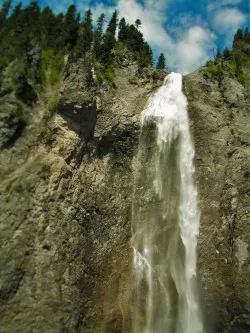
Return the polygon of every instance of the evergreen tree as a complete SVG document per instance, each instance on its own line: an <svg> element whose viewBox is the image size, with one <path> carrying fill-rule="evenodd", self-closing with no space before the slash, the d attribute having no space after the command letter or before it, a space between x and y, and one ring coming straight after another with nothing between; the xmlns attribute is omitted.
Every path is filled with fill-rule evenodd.
<svg viewBox="0 0 250 333"><path fill-rule="evenodd" d="M107 32L108 32L114 36L115 36L117 26L118 22L118 13L116 10L112 15L111 19L110 20L107 28Z"/></svg>
<svg viewBox="0 0 250 333"><path fill-rule="evenodd" d="M102 13L97 20L97 27L95 31L94 32L94 50L95 56L98 60L100 58L101 50L102 52L103 34L103 27L105 19L105 15Z"/></svg>
<svg viewBox="0 0 250 333"><path fill-rule="evenodd" d="M165 69L165 57L163 53L161 53L159 57L157 62L156 69Z"/></svg>
<svg viewBox="0 0 250 333"><path fill-rule="evenodd" d="M103 26L105 21L105 17L104 13L102 13L97 20L97 27L96 31L98 31L101 35L103 31Z"/></svg>
<svg viewBox="0 0 250 333"><path fill-rule="evenodd" d="M248 27L246 27L244 34L244 41L250 44L250 33Z"/></svg>
<svg viewBox="0 0 250 333"><path fill-rule="evenodd" d="M223 51L223 57L226 61L227 60L231 59L232 55L230 50L227 48Z"/></svg>
<svg viewBox="0 0 250 333"><path fill-rule="evenodd" d="M90 50L93 39L93 33L92 28L93 30L92 19L92 13L90 9L85 12L85 17L82 26L82 34L83 46L86 50Z"/></svg>
<svg viewBox="0 0 250 333"><path fill-rule="evenodd" d="M68 9L65 16L64 20L65 32L64 31L65 37L65 44L69 46L71 48L76 45L78 36L79 22L79 16L76 12L76 7L75 5L71 5Z"/></svg>
<svg viewBox="0 0 250 333"><path fill-rule="evenodd" d="M21 19L22 21L22 4L20 1L15 7L12 12L10 16L8 21L8 25L10 30L16 30L16 29L20 24ZM22 32L21 30L20 33Z"/></svg>
<svg viewBox="0 0 250 333"><path fill-rule="evenodd" d="M73 58L83 56L87 51L91 51L92 58L96 58L101 64L98 70L103 71L101 75L113 75L113 66L116 55L115 50L117 43L115 36L118 23L118 15L116 10L112 15L105 33L103 33L103 28L105 17L102 13L97 21L96 29L93 32L92 14L91 10L87 10L82 23L80 23L80 16L76 9L76 5L70 5L65 15L61 13L56 16L48 6L41 10L36 0L23 8L21 2L10 12L11 4L11 0L5 0L0 10L0 71L18 57L25 66L26 70L29 63L33 61L32 55L37 52L41 52L41 68L38 72L44 73L49 70L53 74L50 69L53 67L57 76L63 63L62 59L65 52L72 51ZM129 51L138 64L140 69L141 68L153 65L153 56L151 48L144 39L142 34L138 29L142 23L138 18L133 25L128 25L123 17L119 23L119 31L118 38ZM41 77L41 82L46 82ZM33 72L31 78L35 77ZM56 63L60 63L58 67Z"/></svg>
<svg viewBox="0 0 250 333"><path fill-rule="evenodd" d="M12 0L5 0L2 5L2 7L0 11L0 30L1 28L2 27L4 23L7 18L8 13L9 13L12 2Z"/></svg>
<svg viewBox="0 0 250 333"><path fill-rule="evenodd" d="M221 52L218 48L216 56L216 60L223 58L222 57L222 56Z"/></svg>
<svg viewBox="0 0 250 333"><path fill-rule="evenodd" d="M24 23L26 23L27 34L30 34L29 39L30 37L31 46L34 47L40 40L40 36L41 38L40 32L41 32L39 23L40 21L40 14L41 14L39 5L38 5L37 1L32 1L24 10Z"/></svg>
<svg viewBox="0 0 250 333"><path fill-rule="evenodd" d="M18 24L15 28L18 40L17 45L17 53L21 54L25 53L31 50L40 40L40 31L38 23L40 19L40 8L35 0L19 12Z"/></svg>
<svg viewBox="0 0 250 333"><path fill-rule="evenodd" d="M142 26L140 25L142 24L140 19L136 19L135 24L135 25L137 29Z"/></svg>
<svg viewBox="0 0 250 333"><path fill-rule="evenodd" d="M91 47L93 39L93 33L92 28L93 30L92 21L92 13L90 9L86 11L85 14L84 20L81 25L80 28L79 36L77 44L77 48L76 52L79 57L91 49Z"/></svg>
<svg viewBox="0 0 250 333"><path fill-rule="evenodd" d="M145 44L142 33L136 29L137 28L133 25L130 25L128 28L128 37L127 42L128 48L132 51L136 53L140 52L143 50L144 42Z"/></svg>
<svg viewBox="0 0 250 333"><path fill-rule="evenodd" d="M137 57L139 67L140 69L143 68L154 65L153 64L153 54L152 50L147 42L144 42L141 52L138 55L138 59Z"/></svg>
<svg viewBox="0 0 250 333"><path fill-rule="evenodd" d="M243 34L242 29L238 29L234 37L236 41L237 40L243 40Z"/></svg>
<svg viewBox="0 0 250 333"><path fill-rule="evenodd" d="M235 35L234 34L233 46L234 48L238 46L237 45L239 41L243 41L243 34L242 29L238 29Z"/></svg>
<svg viewBox="0 0 250 333"><path fill-rule="evenodd" d="M47 6L43 10L40 17L41 40L41 46L45 48L48 48L53 47L56 37L55 33L56 19L54 14L51 9Z"/></svg>
<svg viewBox="0 0 250 333"><path fill-rule="evenodd" d="M103 37L103 41L101 53L100 52L99 58L100 62L104 65L108 65L107 66L111 65L114 61L114 55L113 51L115 47L116 43L116 41L114 35L108 31L107 30Z"/></svg>
<svg viewBox="0 0 250 333"><path fill-rule="evenodd" d="M128 25L127 25L124 17L120 20L119 24L118 29L119 27L118 40L120 41L124 41L128 39Z"/></svg>
<svg viewBox="0 0 250 333"><path fill-rule="evenodd" d="M221 52L218 48L217 51L215 58L215 64L220 63L221 65L222 56Z"/></svg>

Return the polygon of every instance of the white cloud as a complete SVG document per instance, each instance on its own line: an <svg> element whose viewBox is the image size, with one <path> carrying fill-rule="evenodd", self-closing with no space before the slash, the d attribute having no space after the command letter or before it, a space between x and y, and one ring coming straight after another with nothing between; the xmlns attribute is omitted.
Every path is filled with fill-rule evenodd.
<svg viewBox="0 0 250 333"><path fill-rule="evenodd" d="M177 39L174 39L166 30L164 26L167 16L166 10L167 6L166 1L162 0L157 1L151 0L145 0L145 5L143 6L135 0L119 0L117 6L121 18L123 15L128 22L133 23L138 18L140 18L142 22L142 26L141 30L145 38L156 52L164 52L166 57L167 64L171 67L180 72L185 74L194 70L208 59L211 52L214 47L214 43L215 35L208 30L198 25L192 25L189 21L189 29L184 25L181 32L179 26L178 28Z"/></svg>
<svg viewBox="0 0 250 333"><path fill-rule="evenodd" d="M177 42L176 49L176 55L177 63L176 63L178 70L184 74L186 74L195 69L199 66L203 64L209 58L209 53L213 50L214 46L215 35L209 31L199 26L191 27L184 36L183 40Z"/></svg>
<svg viewBox="0 0 250 333"><path fill-rule="evenodd" d="M141 30L146 40L153 46L158 47L163 45L172 46L172 41L170 37L164 29L163 25L166 19L166 13L162 10L165 5L163 0L159 0L156 6L155 1L150 0L146 0L144 7L136 2L136 0L119 0L117 6L120 17L125 17L126 21L130 23L134 23L137 18L141 19L142 23Z"/></svg>
<svg viewBox="0 0 250 333"><path fill-rule="evenodd" d="M236 8L225 8L215 13L213 20L214 27L219 31L223 33L229 32L233 32L238 28L246 21L246 17L241 11Z"/></svg>
<svg viewBox="0 0 250 333"><path fill-rule="evenodd" d="M236 6L243 2L241 1L243 0L219 0L221 1L216 0L214 1L210 1L210 2L207 7L208 12L209 11L212 11L223 7L226 6Z"/></svg>

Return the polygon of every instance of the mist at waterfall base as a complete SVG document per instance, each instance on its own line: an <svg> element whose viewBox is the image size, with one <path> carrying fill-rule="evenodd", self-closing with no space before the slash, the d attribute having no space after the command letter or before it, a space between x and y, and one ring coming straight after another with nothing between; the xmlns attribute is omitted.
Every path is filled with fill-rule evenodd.
<svg viewBox="0 0 250 333"><path fill-rule="evenodd" d="M204 333L200 312L196 273L196 255L197 239L199 231L199 210L197 204L197 193L193 180L194 168L193 164L194 148L190 137L186 98L182 91L182 74L171 73L165 80L163 85L151 98L147 107L143 112L141 118L141 129L138 152L134 162L134 195L132 217L133 274L132 281L132 291L128 319L124 323L123 333Z"/></svg>

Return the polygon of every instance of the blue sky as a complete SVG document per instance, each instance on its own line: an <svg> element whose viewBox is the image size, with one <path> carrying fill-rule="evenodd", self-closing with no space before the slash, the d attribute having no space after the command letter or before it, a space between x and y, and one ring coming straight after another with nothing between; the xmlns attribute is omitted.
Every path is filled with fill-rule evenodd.
<svg viewBox="0 0 250 333"><path fill-rule="evenodd" d="M70 4L75 3L82 16L87 8L91 8L94 14L94 19L104 12L108 18L116 8L119 13L119 17L125 17L127 21L133 23L137 18L141 18L142 24L141 30L145 38L151 46L156 56L161 52L165 54L167 63L171 69L178 71L184 74L191 72L210 58L212 58L218 47L223 50L226 46L231 47L233 35L238 27L250 27L250 9L249 0L37 0L42 7L48 5L56 12L65 11ZM29 0L23 0L24 5L30 2ZM4 0L0 0L0 5L3 1ZM14 0L14 3L19 2Z"/></svg>

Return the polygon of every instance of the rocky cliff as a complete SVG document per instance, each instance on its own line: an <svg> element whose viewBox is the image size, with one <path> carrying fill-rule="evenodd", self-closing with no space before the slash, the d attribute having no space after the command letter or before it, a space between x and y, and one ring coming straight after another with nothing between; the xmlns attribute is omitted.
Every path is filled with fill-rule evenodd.
<svg viewBox="0 0 250 333"><path fill-rule="evenodd" d="M136 74L136 64L125 61L117 69L115 85L89 86L86 64L83 59L76 64L67 64L58 96L57 113L51 112L50 97L39 98L38 102L25 106L17 100L14 93L2 91L0 95L0 163L1 167L0 198L1 219L0 224L0 306L1 312L0 333L35 332L96 333L100 332L115 333L121 332L129 292L131 257L130 241L133 174L133 160L137 147L140 115L149 97L162 81L165 73L145 72L139 78ZM249 323L249 292L247 286L249 271L247 259L249 234L248 230L250 194L249 174L250 95L235 78L225 77L219 87L217 81L206 77L202 71L198 71L184 78L184 89L189 101L190 120L196 148L196 164L201 212L201 232L199 244L199 270L201 285L202 303L208 328L213 332L247 332Z"/></svg>
<svg viewBox="0 0 250 333"><path fill-rule="evenodd" d="M211 331L222 332L245 332L249 330L250 319L249 315L250 297L248 285L249 277L249 258L250 184L250 93L236 79L226 72L221 82L205 75L203 69L187 76L184 81L184 89L188 98L190 117L196 151L195 161L200 202L201 218L199 245L199 270L201 282L202 299L207 326Z"/></svg>

